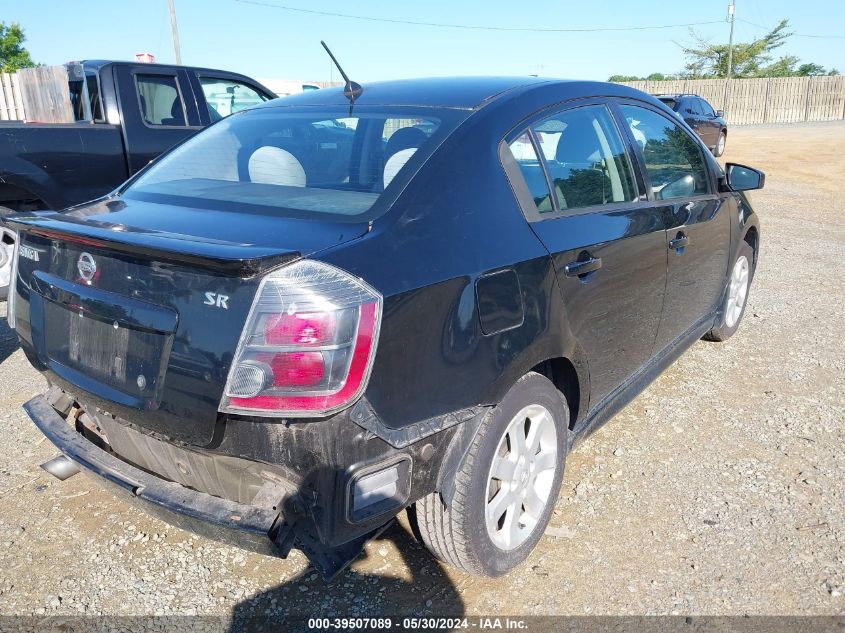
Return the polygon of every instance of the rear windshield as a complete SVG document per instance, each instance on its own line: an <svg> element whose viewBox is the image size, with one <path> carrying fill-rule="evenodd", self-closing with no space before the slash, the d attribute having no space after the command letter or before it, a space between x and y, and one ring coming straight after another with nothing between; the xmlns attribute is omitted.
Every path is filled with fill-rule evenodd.
<svg viewBox="0 0 845 633"><path fill-rule="evenodd" d="M271 107L236 114L210 127L165 156L151 166L124 191L125 198L227 211L258 211L293 217L359 220L373 218L386 210L385 200L401 188L403 174L413 173L466 114L458 111L426 108L399 108L380 110L339 107L335 110Z"/></svg>

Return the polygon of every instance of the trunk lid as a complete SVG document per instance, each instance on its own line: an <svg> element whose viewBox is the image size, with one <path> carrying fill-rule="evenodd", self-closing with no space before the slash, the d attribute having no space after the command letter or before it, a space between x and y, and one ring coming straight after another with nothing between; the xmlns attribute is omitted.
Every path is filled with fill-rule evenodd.
<svg viewBox="0 0 845 633"><path fill-rule="evenodd" d="M62 213L16 214L4 222L20 233L20 251L14 308L16 328L28 357L57 384L88 403L135 425L177 440L203 446L212 440L220 400L235 350L262 273L367 233L367 223L332 223L255 214L212 211L134 201L110 200Z"/></svg>

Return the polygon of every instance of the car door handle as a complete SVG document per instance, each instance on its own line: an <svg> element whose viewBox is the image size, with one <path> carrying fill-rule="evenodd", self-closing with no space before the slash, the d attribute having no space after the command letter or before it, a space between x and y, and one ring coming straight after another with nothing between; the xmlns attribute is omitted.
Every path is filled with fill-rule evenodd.
<svg viewBox="0 0 845 633"><path fill-rule="evenodd" d="M602 267L602 259L600 258L590 257L589 259L573 261L567 264L564 268L565 275L571 277L578 277L597 270Z"/></svg>
<svg viewBox="0 0 845 633"><path fill-rule="evenodd" d="M690 241L690 238L682 232L679 232L676 237L668 242L668 246L670 250L675 250L678 254L682 254L685 247L689 245Z"/></svg>

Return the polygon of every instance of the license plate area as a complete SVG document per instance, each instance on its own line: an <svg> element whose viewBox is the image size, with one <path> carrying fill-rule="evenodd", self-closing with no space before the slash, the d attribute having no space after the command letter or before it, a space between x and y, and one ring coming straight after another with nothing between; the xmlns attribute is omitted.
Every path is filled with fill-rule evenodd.
<svg viewBox="0 0 845 633"><path fill-rule="evenodd" d="M178 320L177 315L172 309L100 289L82 286L38 270L32 277L33 287L39 300L31 302L32 322L40 324L34 337L40 355L53 372L62 378L96 395L135 408L147 410L159 408L163 388L163 383Z"/></svg>
<svg viewBox="0 0 845 633"><path fill-rule="evenodd" d="M46 355L52 361L82 373L95 380L140 400L154 399L163 373L167 336L157 332L146 331L123 326L117 321L108 321L82 311L73 311L64 305L48 302L44 305Z"/></svg>

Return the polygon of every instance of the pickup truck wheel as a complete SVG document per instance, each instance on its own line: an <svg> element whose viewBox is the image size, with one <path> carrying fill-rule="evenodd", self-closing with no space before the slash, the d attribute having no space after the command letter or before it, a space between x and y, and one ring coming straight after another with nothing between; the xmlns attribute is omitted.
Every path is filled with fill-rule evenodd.
<svg viewBox="0 0 845 633"><path fill-rule="evenodd" d="M731 337L738 329L746 308L748 295L754 272L754 252L750 245L743 241L733 267L732 267L722 311L722 315L719 324L708 332L704 337L707 340L719 342L724 341Z"/></svg>
<svg viewBox="0 0 845 633"><path fill-rule="evenodd" d="M433 493L419 500L409 514L424 543L439 559L474 574L496 577L506 573L526 559L544 533L559 493L568 443L568 409L564 397L546 377L533 372L522 377L483 421L455 478L456 489L451 505L446 507L439 493Z"/></svg>

